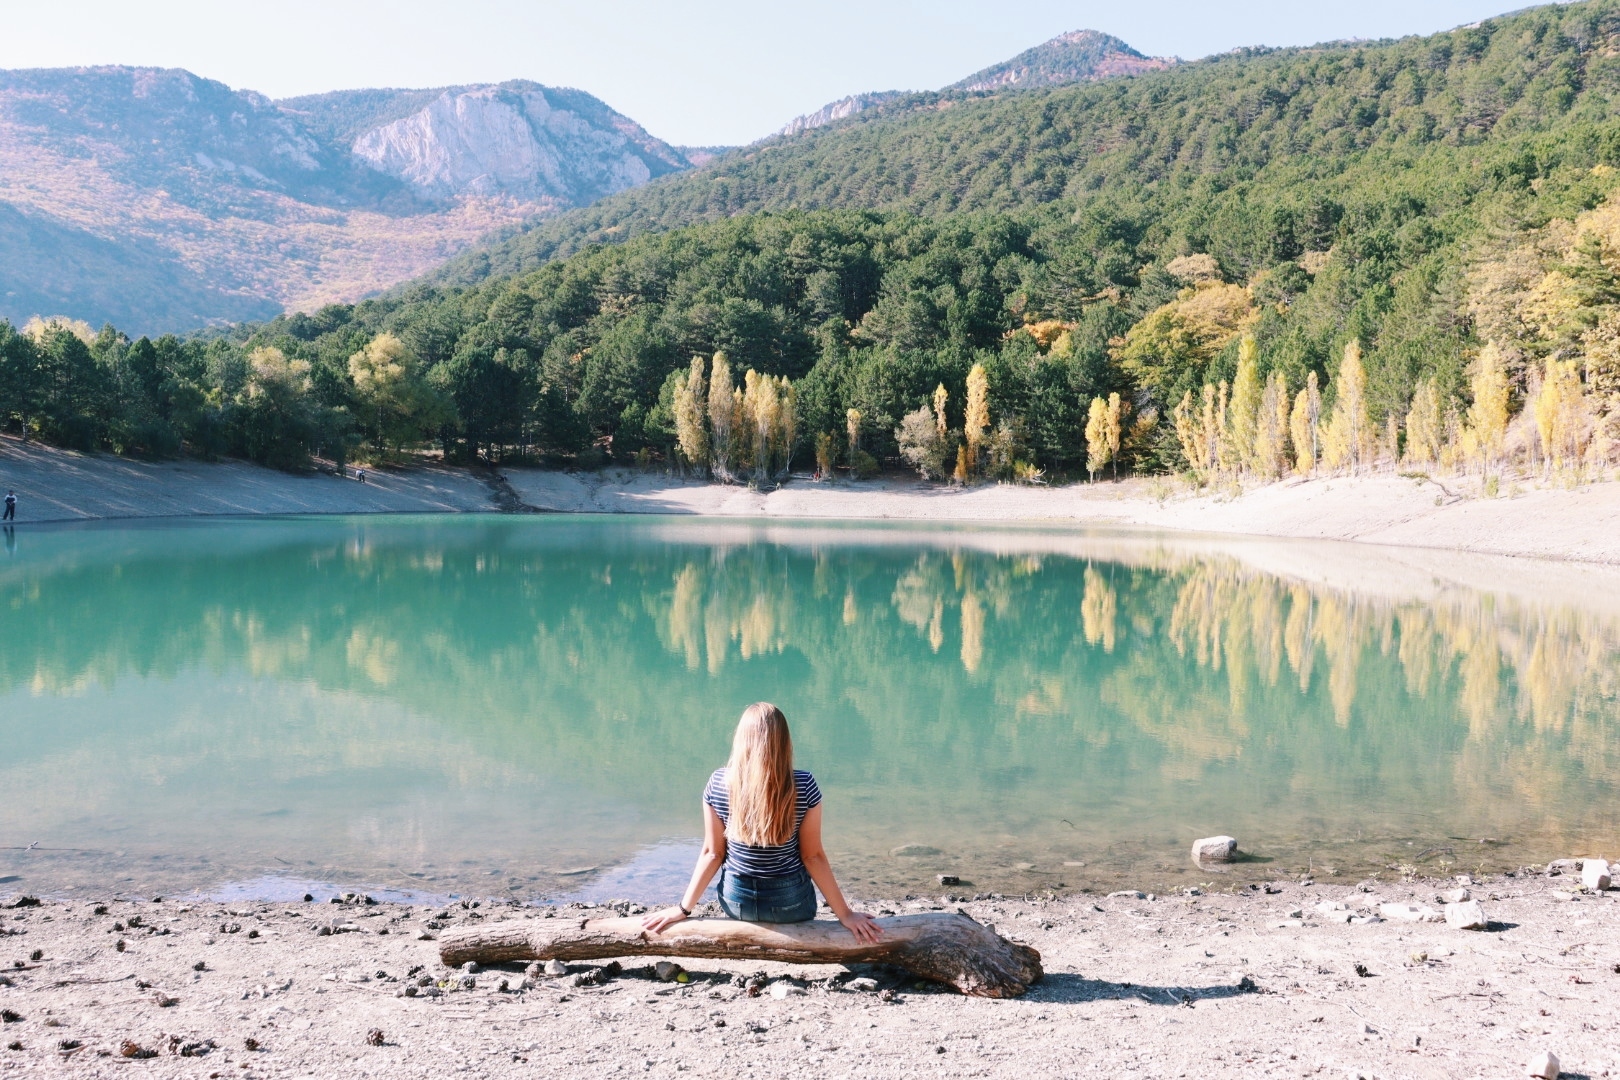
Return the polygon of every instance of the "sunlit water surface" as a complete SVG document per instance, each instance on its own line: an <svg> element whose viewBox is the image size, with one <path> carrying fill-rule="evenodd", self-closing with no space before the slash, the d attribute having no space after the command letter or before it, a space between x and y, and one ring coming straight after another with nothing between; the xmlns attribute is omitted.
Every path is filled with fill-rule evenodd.
<svg viewBox="0 0 1620 1080"><path fill-rule="evenodd" d="M737 713L755 699L779 702L793 723L797 761L820 779L834 864L858 896L941 891L936 875L961 877L956 892L1138 887L1336 875L1463 872L1620 848L1620 616L1575 574L1544 590L1495 588L1519 570L1476 570L1483 588L1439 581L1395 557L1322 545L1199 543L1129 533L759 524L678 519L405 517L218 521L17 530L0 553L0 890L63 895L207 894L276 899L357 886L401 896L672 897L689 869L705 777L724 760ZM1247 857L1220 876L1187 860L1191 840L1219 832L1237 836Z"/></svg>

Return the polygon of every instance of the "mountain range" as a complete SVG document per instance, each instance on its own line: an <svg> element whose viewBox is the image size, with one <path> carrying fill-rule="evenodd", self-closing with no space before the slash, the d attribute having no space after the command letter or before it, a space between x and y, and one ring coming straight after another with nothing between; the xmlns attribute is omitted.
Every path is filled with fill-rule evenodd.
<svg viewBox="0 0 1620 1080"><path fill-rule="evenodd" d="M429 89L363 89L276 100L171 68L99 67L0 71L0 316L19 323L34 315L62 315L137 332L184 331L354 301L429 272L475 244L675 173L715 166L730 149L672 147L587 92L525 81ZM1169 66L1095 30L1067 34L923 98L954 97L1127 75ZM858 95L791 122L780 139L869 111L902 108L920 95L889 92Z"/></svg>

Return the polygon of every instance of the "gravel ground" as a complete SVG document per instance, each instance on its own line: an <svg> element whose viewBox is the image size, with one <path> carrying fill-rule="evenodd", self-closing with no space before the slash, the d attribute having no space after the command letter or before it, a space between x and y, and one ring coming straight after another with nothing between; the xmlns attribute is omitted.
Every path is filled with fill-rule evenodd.
<svg viewBox="0 0 1620 1080"><path fill-rule="evenodd" d="M522 966L479 971L469 980L440 966L432 936L449 926L590 912L470 901L439 909L380 904L235 904L193 901L54 901L2 911L0 1076L300 1077L305 1076L627 1076L987 1077L1148 1076L1512 1077L1539 1051L1556 1052L1567 1076L1620 1077L1620 905L1615 894L1581 894L1576 877L1529 870L1469 885L1491 922L1482 932L1397 920L1341 922L1395 903L1439 907L1456 880L1342 884L1283 882L1207 894L958 898L935 897L866 905L895 912L957 907L1042 951L1048 976L1022 1000L979 1000L920 984L894 970L692 962L687 982L661 982L643 960L593 976L588 964L525 981Z"/></svg>

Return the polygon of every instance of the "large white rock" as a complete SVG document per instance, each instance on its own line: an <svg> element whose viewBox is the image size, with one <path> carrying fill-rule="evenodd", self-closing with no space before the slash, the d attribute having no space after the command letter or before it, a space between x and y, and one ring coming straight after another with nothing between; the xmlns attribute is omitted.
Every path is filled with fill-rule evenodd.
<svg viewBox="0 0 1620 1080"><path fill-rule="evenodd" d="M1597 892L1605 890L1611 887L1611 873L1609 863L1603 859L1585 859L1582 864L1581 872L1583 888L1591 892Z"/></svg>
<svg viewBox="0 0 1620 1080"><path fill-rule="evenodd" d="M1443 917L1440 913L1426 906L1395 903L1385 903L1380 906L1379 911L1382 916L1387 919L1412 923L1441 921Z"/></svg>
<svg viewBox="0 0 1620 1080"><path fill-rule="evenodd" d="M1234 837L1223 835L1196 840L1192 845L1191 856L1195 862L1229 862L1236 856L1238 843Z"/></svg>
<svg viewBox="0 0 1620 1080"><path fill-rule="evenodd" d="M1527 1075L1540 1080L1558 1080L1560 1073L1560 1063L1556 1055L1549 1051L1543 1051L1531 1059L1527 1066Z"/></svg>
<svg viewBox="0 0 1620 1080"><path fill-rule="evenodd" d="M1482 930L1488 928L1488 921L1480 903L1474 899L1464 902L1445 905L1445 920L1451 928L1467 930Z"/></svg>

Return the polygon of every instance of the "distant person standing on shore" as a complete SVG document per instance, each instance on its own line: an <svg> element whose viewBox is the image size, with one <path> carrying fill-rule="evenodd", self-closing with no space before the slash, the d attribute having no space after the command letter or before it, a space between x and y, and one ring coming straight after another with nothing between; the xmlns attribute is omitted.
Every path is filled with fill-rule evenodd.
<svg viewBox="0 0 1620 1080"><path fill-rule="evenodd" d="M17 499L14 490L8 490L4 500L4 512L3 519L0 520L11 521L15 519Z"/></svg>
<svg viewBox="0 0 1620 1080"><path fill-rule="evenodd" d="M860 944L876 944L884 934L874 918L850 908L841 891L823 845L821 794L811 773L794 769L791 737L785 717L775 705L761 702L747 708L738 723L728 764L711 775L703 794L705 840L686 891L676 906L644 916L642 926L656 934L691 916L715 874L719 872L718 898L723 911L733 919L762 923L792 923L813 920L817 911L816 885L839 921Z"/></svg>
<svg viewBox="0 0 1620 1080"><path fill-rule="evenodd" d="M362 467L356 469L356 473L358 482L363 484L366 483L366 470Z"/></svg>

